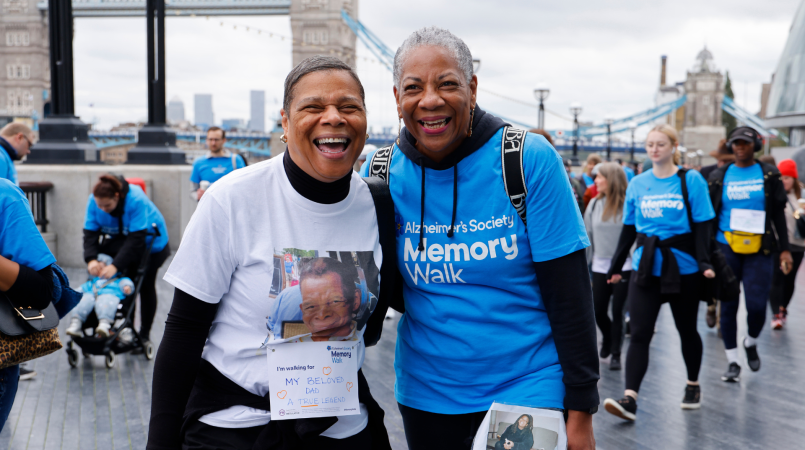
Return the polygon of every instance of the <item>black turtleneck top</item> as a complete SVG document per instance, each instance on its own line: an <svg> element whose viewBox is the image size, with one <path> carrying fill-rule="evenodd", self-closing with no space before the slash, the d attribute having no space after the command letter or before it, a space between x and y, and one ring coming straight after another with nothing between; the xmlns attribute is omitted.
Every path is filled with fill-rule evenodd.
<svg viewBox="0 0 805 450"><path fill-rule="evenodd" d="M163 338L156 358L153 377L152 410L147 447L148 450L181 448L182 442L181 428L185 409L198 373L201 355L219 305L207 303L179 289L175 289L174 299L167 318ZM333 204L345 199L349 193L352 172L341 179L328 183L317 180L298 167L286 151L283 160L284 169L291 185L299 194L311 201L324 204Z"/></svg>

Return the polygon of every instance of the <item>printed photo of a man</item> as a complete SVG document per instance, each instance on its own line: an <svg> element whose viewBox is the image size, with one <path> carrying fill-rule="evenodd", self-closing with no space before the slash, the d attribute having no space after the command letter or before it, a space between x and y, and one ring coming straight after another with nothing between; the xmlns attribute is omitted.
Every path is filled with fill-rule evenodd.
<svg viewBox="0 0 805 450"><path fill-rule="evenodd" d="M303 321L310 333L313 341L327 341L332 337L338 340L348 339L356 330L356 318L361 306L361 291L354 281L358 279L357 270L354 265L344 263L331 258L317 258L305 262L302 266L300 276L300 287L302 298L300 306Z"/></svg>

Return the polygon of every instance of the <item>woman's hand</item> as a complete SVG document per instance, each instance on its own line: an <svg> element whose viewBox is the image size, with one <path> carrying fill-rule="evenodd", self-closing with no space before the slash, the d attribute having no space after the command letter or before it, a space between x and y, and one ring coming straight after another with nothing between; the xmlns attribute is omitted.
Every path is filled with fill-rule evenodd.
<svg viewBox="0 0 805 450"><path fill-rule="evenodd" d="M622 279L622 276L619 274L613 274L610 280L607 281L608 284L615 284L619 283Z"/></svg>
<svg viewBox="0 0 805 450"><path fill-rule="evenodd" d="M780 254L780 259L781 265L780 267L783 274L787 275L790 273L793 266L793 259L790 251L782 251Z"/></svg>
<svg viewBox="0 0 805 450"><path fill-rule="evenodd" d="M568 413L568 420L566 425L568 450L595 450L595 441L593 432L592 415L586 412L570 410Z"/></svg>
<svg viewBox="0 0 805 450"><path fill-rule="evenodd" d="M99 276L105 265L97 260L93 260L88 263L88 272L94 277L95 277Z"/></svg>
<svg viewBox="0 0 805 450"><path fill-rule="evenodd" d="M716 275L713 269L708 269L703 272L704 277L708 278L709 279L715 278Z"/></svg>
<svg viewBox="0 0 805 450"><path fill-rule="evenodd" d="M113 277L117 274L118 271L116 267L112 264L109 265L103 268L98 276L105 279L109 279Z"/></svg>

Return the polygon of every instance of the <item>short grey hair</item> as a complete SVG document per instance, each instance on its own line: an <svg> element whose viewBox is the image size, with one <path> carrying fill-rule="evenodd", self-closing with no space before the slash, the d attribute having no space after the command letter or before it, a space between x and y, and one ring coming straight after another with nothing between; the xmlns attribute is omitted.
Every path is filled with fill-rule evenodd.
<svg viewBox="0 0 805 450"><path fill-rule="evenodd" d="M337 58L328 56L317 55L305 59L292 69L285 79L284 90L283 109L289 114L289 108L294 96L294 87L303 77L311 73L319 71L329 71L342 70L348 72L357 83L359 87L362 104L365 109L365 90L358 76L352 67Z"/></svg>
<svg viewBox="0 0 805 450"><path fill-rule="evenodd" d="M427 46L441 47L449 51L455 59L459 68L464 75L467 83L471 81L473 74L473 60L472 55L467 45L459 38L446 29L441 28L434 26L421 28L413 33L404 41L395 54L393 72L394 84L399 89L404 64L410 52L418 47Z"/></svg>

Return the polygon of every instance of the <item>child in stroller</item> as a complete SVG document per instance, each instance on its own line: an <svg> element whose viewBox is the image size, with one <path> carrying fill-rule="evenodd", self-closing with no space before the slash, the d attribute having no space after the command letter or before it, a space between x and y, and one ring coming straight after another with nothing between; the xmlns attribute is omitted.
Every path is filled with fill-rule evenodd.
<svg viewBox="0 0 805 450"><path fill-rule="evenodd" d="M96 334L100 337L105 338L109 336L120 301L133 292L135 284L129 277L116 276L110 279L95 277L91 278L80 287L83 297L75 309L69 326L66 331L68 335L76 337L84 337L82 327L94 308L99 323L95 330ZM101 253L97 259L101 264L108 265L112 263L112 257Z"/></svg>

